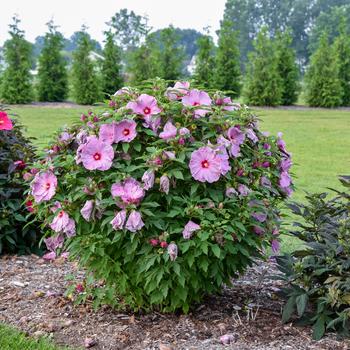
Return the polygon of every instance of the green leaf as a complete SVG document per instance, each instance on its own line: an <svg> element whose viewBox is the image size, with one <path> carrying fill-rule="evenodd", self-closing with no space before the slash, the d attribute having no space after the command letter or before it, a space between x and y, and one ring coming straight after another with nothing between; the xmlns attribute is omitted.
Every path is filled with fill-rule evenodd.
<svg viewBox="0 0 350 350"><path fill-rule="evenodd" d="M140 143L135 143L134 142L133 147L137 152L140 152L141 151L141 147L142 147Z"/></svg>
<svg viewBox="0 0 350 350"><path fill-rule="evenodd" d="M319 316L316 322L313 326L313 339L316 340L320 340L324 334L325 332L325 318L323 314Z"/></svg>
<svg viewBox="0 0 350 350"><path fill-rule="evenodd" d="M211 249L214 255L218 258L220 258L221 252L221 250L219 246L214 244L212 246L211 244Z"/></svg>
<svg viewBox="0 0 350 350"><path fill-rule="evenodd" d="M174 170L173 172L172 170L172 173L176 179L184 180L184 178L182 172L178 170Z"/></svg>
<svg viewBox="0 0 350 350"><path fill-rule="evenodd" d="M295 310L295 296L293 296L289 298L286 304L283 309L282 318L282 322L284 322L284 323L289 321L292 315Z"/></svg>
<svg viewBox="0 0 350 350"><path fill-rule="evenodd" d="M127 153L129 149L130 145L130 144L125 142L123 143L122 144L122 148L125 154L126 153Z"/></svg>
<svg viewBox="0 0 350 350"><path fill-rule="evenodd" d="M305 294L299 295L296 299L297 312L299 317L300 317L304 314L308 300L308 296L305 292Z"/></svg>
<svg viewBox="0 0 350 350"><path fill-rule="evenodd" d="M195 184L191 185L190 196L192 197L195 193L197 190L199 186L199 184L197 183L193 183Z"/></svg>

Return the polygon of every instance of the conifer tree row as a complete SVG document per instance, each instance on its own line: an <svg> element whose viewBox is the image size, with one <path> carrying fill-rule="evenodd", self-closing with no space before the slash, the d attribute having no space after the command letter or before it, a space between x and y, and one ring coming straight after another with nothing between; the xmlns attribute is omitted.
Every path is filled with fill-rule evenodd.
<svg viewBox="0 0 350 350"><path fill-rule="evenodd" d="M4 56L6 64L6 67L3 73L1 81L1 99L5 102L11 104L21 104L31 102L34 96L32 86L32 77L30 72L32 61L32 46L24 37L24 31L19 28L20 20L17 16L13 16L13 22L9 26L9 31L10 39L5 42L4 47Z"/></svg>
<svg viewBox="0 0 350 350"><path fill-rule="evenodd" d="M38 77L38 97L39 101L59 102L64 101L67 96L68 90L68 83L66 65L64 58L61 53L63 46L63 41L64 39L61 33L57 31L57 26L55 26L52 20L47 24L48 28L48 31L45 36L44 41L44 45L39 58Z"/></svg>
<svg viewBox="0 0 350 350"><path fill-rule="evenodd" d="M336 39L334 43L334 47L335 53L339 66L339 77L341 88L341 99L342 97L341 106L350 106L350 35L346 29L346 22L343 16L339 25L339 35Z"/></svg>
<svg viewBox="0 0 350 350"><path fill-rule="evenodd" d="M92 45L91 40L86 31L86 27L83 26L79 34L78 46L73 55L72 73L73 85L73 93L76 102L80 104L91 104L97 102L100 98L99 84L97 74L95 69L95 65L90 56L92 49Z"/></svg>
<svg viewBox="0 0 350 350"><path fill-rule="evenodd" d="M254 43L254 51L249 54L249 62L244 91L245 102L252 105L261 106L275 106L281 104L282 98L282 80L278 68L277 56L275 50L275 46L273 42L270 38L266 26L259 33Z"/></svg>
<svg viewBox="0 0 350 350"><path fill-rule="evenodd" d="M208 34L199 38L197 42L198 44L198 51L196 57L196 65L194 75L195 80L205 88L209 88L213 87L214 83L215 56L215 46L212 37Z"/></svg>
<svg viewBox="0 0 350 350"><path fill-rule="evenodd" d="M306 96L307 102L310 106L319 107L336 107L342 104L342 89L341 82L339 78L339 62L334 48L329 45L328 33L324 32L321 36L318 48L311 57L310 64L305 77L306 87Z"/></svg>
<svg viewBox="0 0 350 350"><path fill-rule="evenodd" d="M114 35L111 30L105 32L106 39L105 40L105 45L103 51L103 58L101 70L102 90L103 93L109 95L113 94L115 91L122 87L123 83L121 60L121 49L117 45L115 41Z"/></svg>
<svg viewBox="0 0 350 350"><path fill-rule="evenodd" d="M223 19L219 33L218 46L216 56L216 63L214 81L214 87L222 91L227 91L232 97L236 97L240 95L241 87L240 55L237 38L238 34L236 30L234 30L232 22Z"/></svg>

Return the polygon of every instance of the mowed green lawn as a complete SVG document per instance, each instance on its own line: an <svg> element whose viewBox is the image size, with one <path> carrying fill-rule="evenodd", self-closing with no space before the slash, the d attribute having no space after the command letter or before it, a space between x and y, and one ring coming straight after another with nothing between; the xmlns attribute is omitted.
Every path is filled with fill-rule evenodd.
<svg viewBox="0 0 350 350"><path fill-rule="evenodd" d="M337 179L337 175L346 174L350 175L350 111L317 109L310 110L295 110L265 109L256 111L262 121L262 128L273 133L282 132L286 141L288 150L292 153L294 178L297 189L292 199L300 200L304 197L305 191L312 192L318 192L327 190L327 187L337 188L341 188Z"/></svg>
<svg viewBox="0 0 350 350"><path fill-rule="evenodd" d="M336 177L341 174L350 174L350 111L337 110L295 109L288 110L282 109L256 109L256 114L261 118L261 129L275 134L282 132L287 143L288 150L293 154L294 165L293 170L296 189L293 199L300 200L304 199L305 191L312 192L326 191L328 187L341 188ZM56 108L24 106L12 108L14 112L18 114L19 118L26 127L28 135L38 138L35 143L40 147L44 147L54 132L59 128L79 120L81 113L87 112L88 108L83 106L78 106L71 108ZM286 237L282 251L289 251L299 244L297 240Z"/></svg>
<svg viewBox="0 0 350 350"><path fill-rule="evenodd" d="M70 125L79 120L81 114L87 112L88 108L84 106L78 106L69 108L53 107L42 107L27 105L28 106L15 107L11 108L11 112L17 114L18 119L24 124L27 129L27 135L37 138L34 143L42 149L51 139L53 134L59 129L66 125Z"/></svg>

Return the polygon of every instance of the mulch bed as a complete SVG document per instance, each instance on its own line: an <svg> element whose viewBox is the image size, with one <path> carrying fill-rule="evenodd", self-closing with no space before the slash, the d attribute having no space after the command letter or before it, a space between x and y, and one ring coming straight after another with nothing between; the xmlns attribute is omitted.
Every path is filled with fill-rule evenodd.
<svg viewBox="0 0 350 350"><path fill-rule="evenodd" d="M58 344L84 348L84 343L90 343L92 349L157 349L161 350L180 349L206 349L273 350L330 349L335 350L350 349L350 341L337 339L336 335L329 335L318 342L312 340L310 328L301 328L281 323L281 312L282 302L275 294L281 282L269 279L268 275L276 271L273 262L266 263L250 268L246 275L234 282L233 287L225 288L222 295L209 298L188 315L172 315L158 313L144 314L128 314L115 311L106 306L95 312L89 304L77 306L69 299L63 296L64 291L71 282L64 278L72 273L75 277L74 284L84 279L84 271L79 271L75 263L58 260L50 264L35 256L6 256L0 259L0 321L10 324L24 331L30 335L38 337L44 335L51 337ZM235 340L229 345L221 345L220 336L224 334L232 334Z"/></svg>

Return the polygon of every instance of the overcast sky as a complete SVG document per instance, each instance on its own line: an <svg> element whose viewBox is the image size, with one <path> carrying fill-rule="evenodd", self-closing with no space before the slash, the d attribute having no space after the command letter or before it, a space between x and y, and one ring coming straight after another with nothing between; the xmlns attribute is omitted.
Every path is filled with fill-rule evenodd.
<svg viewBox="0 0 350 350"><path fill-rule="evenodd" d="M203 27L210 26L212 35L217 30L224 11L225 0L216 0L212 1L198 0L102 0L0 0L0 46L8 37L8 25L11 21L13 14L17 13L22 21L21 26L26 31L26 38L33 42L36 36L41 35L45 32L46 28L45 24L52 18L66 37L70 36L74 31L78 31L83 23L88 25L91 36L100 41L104 40L102 31L106 29L105 22L109 21L113 14L117 12L122 8L127 8L141 15L148 15L150 26L155 29L164 28L170 24L182 28L193 28L202 32Z"/></svg>

